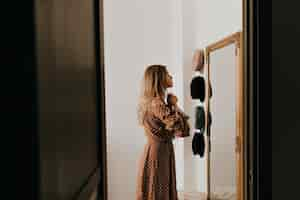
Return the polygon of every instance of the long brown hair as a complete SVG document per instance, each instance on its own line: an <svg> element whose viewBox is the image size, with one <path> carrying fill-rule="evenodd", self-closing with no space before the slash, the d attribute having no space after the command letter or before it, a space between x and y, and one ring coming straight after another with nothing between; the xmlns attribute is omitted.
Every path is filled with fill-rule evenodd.
<svg viewBox="0 0 300 200"><path fill-rule="evenodd" d="M138 120L140 125L142 125L144 116L147 109L151 100L156 97L159 97L163 99L165 96L167 77L168 73L167 69L165 65L151 65L146 68L146 69L144 73L140 95L140 98L138 108Z"/></svg>

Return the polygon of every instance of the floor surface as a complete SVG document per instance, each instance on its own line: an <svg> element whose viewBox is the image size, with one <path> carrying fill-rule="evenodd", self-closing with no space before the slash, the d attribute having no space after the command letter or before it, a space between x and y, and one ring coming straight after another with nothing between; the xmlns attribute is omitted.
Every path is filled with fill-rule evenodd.
<svg viewBox="0 0 300 200"><path fill-rule="evenodd" d="M205 193L195 192L178 192L178 194L179 200L206 200L206 195ZM233 193L227 193L223 192L225 193L213 194L211 200L235 200L236 198L235 194Z"/></svg>

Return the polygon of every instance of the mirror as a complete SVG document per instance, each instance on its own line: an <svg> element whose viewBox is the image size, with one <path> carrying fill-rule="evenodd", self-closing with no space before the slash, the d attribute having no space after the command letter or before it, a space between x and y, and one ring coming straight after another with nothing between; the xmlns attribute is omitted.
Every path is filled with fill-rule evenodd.
<svg viewBox="0 0 300 200"><path fill-rule="evenodd" d="M237 177L235 144L236 134L236 83L237 85L236 76L236 70L237 66L235 52L235 44L231 44L221 49L216 50L210 54L210 79L212 86L214 95L210 102L210 106L213 119L213 122L211 126L211 153L210 160L211 173L210 177L211 181L211 193L212 199L236 200L236 192L237 188L236 177Z"/></svg>

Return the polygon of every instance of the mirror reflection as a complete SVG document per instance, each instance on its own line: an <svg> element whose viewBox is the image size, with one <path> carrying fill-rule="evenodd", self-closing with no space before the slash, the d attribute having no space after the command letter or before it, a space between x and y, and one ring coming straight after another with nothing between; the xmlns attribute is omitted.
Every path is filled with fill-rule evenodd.
<svg viewBox="0 0 300 200"><path fill-rule="evenodd" d="M210 101L210 107L213 118L213 122L211 126L211 177L211 192L214 197L218 199L236 199L236 195L237 185L236 180L237 176L236 171L236 155L235 151L236 125L236 69L235 44L230 45L225 47L214 52L210 55L210 79L213 86L214 97Z"/></svg>

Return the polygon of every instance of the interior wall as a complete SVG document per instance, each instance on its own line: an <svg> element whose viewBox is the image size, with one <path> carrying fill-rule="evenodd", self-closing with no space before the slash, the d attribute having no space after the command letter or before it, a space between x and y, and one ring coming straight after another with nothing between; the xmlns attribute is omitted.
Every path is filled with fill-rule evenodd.
<svg viewBox="0 0 300 200"><path fill-rule="evenodd" d="M235 32L242 30L242 4L243 0L228 0L224 1L214 0L203 0L201 1L195 1L195 7L197 8L196 17L197 21L195 25L195 30L197 35L195 43L196 42L198 46L203 47L223 38Z"/></svg>
<svg viewBox="0 0 300 200"><path fill-rule="evenodd" d="M183 69L184 101L184 109L191 117L191 123L194 124L195 118L194 108L195 102L191 100L189 87L194 72L192 68L192 59L193 51L197 48L205 48L206 46L242 29L242 0L229 0L225 1L211 0L206 0L198 1L193 0L189 1L182 1L183 47ZM184 191L195 191L206 192L206 164L205 159L193 155L191 147L192 145L192 137L184 140Z"/></svg>
<svg viewBox="0 0 300 200"><path fill-rule="evenodd" d="M195 120L193 107L194 103L191 99L190 94L190 81L191 83L193 73L191 68L192 64L192 57L193 51L196 47L197 49L196 38L197 35L195 29L195 24L197 23L196 14L197 11L195 1L182 1L182 10L183 32L183 70L184 102L184 109L187 114L191 117L190 121L192 129L193 129ZM192 154L192 148L193 130L191 132L191 137L186 138L184 141L184 189L186 192L199 191L204 191L205 183L206 183L204 179L205 177L203 169L204 169L204 159L199 157Z"/></svg>
<svg viewBox="0 0 300 200"><path fill-rule="evenodd" d="M105 41L105 73L106 95L107 139L108 191L108 199L112 200L127 199L134 199L135 197L138 160L140 159L146 139L144 135L144 130L138 126L136 112L140 89L140 83L145 69L148 64L166 64L170 72L174 77L175 83L173 90L178 96L179 102L183 103L182 74L182 46L180 11L181 1L167 0L163 1L157 0L145 1L147 0L129 0L125 1L113 0L104 0L104 19ZM183 151L179 141L175 143L177 171L178 188L183 187L183 162L177 162L183 159Z"/></svg>

